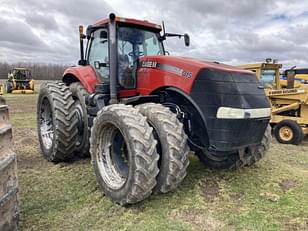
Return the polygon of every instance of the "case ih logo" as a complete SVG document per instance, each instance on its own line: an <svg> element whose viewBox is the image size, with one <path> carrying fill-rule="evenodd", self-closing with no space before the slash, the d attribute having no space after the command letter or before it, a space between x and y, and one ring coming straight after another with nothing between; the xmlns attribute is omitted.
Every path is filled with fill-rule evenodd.
<svg viewBox="0 0 308 231"><path fill-rule="evenodd" d="M157 62L153 61L143 61L141 65L142 68L156 68L157 66Z"/></svg>
<svg viewBox="0 0 308 231"><path fill-rule="evenodd" d="M141 67L144 68L157 68L166 71L171 72L177 75L182 76L186 78L191 78L192 76L192 72L183 70L184 69L179 68L175 66L173 66L166 64L162 64L158 63L155 61L144 61L141 63Z"/></svg>

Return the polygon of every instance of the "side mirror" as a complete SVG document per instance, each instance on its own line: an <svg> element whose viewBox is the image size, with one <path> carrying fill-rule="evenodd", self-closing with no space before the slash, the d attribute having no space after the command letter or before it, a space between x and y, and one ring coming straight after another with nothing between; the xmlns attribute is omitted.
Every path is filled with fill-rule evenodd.
<svg viewBox="0 0 308 231"><path fill-rule="evenodd" d="M109 67L109 64L107 63L103 63L98 61L94 61L94 68L96 69L100 69L102 67Z"/></svg>
<svg viewBox="0 0 308 231"><path fill-rule="evenodd" d="M96 69L100 69L100 62L98 61L94 61L94 68Z"/></svg>
<svg viewBox="0 0 308 231"><path fill-rule="evenodd" d="M189 35L185 33L184 36L184 38L185 46L189 46L190 44L190 39Z"/></svg>

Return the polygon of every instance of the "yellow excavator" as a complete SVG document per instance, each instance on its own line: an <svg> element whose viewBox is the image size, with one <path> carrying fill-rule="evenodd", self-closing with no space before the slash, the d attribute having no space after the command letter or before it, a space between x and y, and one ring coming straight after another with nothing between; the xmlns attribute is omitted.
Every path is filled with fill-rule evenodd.
<svg viewBox="0 0 308 231"><path fill-rule="evenodd" d="M266 59L266 62L260 63L240 65L241 68L255 72L263 88L264 88L272 106L272 111L271 124L273 128L273 132L278 142L286 144L300 144L304 136L308 134L308 84L301 84L301 82L296 80L296 70L290 69L285 71L286 80L280 79L280 70L283 66L276 61L271 59Z"/></svg>
<svg viewBox="0 0 308 231"><path fill-rule="evenodd" d="M30 94L34 93L34 81L31 75L31 73L30 69L26 68L15 68L11 70L10 70L8 74L8 79L5 84L6 88L6 93L21 94Z"/></svg>

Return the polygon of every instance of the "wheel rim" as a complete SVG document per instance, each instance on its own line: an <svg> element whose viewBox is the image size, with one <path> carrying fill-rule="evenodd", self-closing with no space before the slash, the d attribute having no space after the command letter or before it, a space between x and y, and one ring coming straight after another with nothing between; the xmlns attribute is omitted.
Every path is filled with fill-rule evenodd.
<svg viewBox="0 0 308 231"><path fill-rule="evenodd" d="M284 126L279 129L279 134L280 138L284 141L289 141L293 139L294 135L293 131L290 127L286 126Z"/></svg>
<svg viewBox="0 0 308 231"><path fill-rule="evenodd" d="M78 141L77 146L79 146L83 143L84 135L84 123L83 121L84 115L82 106L78 98L73 97L73 98L75 101L76 114L78 118ZM87 119L86 117L85 119Z"/></svg>
<svg viewBox="0 0 308 231"><path fill-rule="evenodd" d="M46 149L50 149L52 147L54 136L54 128L52 114L51 106L48 99L46 98L45 97L42 101L41 107L40 110L40 134L43 144Z"/></svg>
<svg viewBox="0 0 308 231"><path fill-rule="evenodd" d="M96 157L98 168L101 176L106 184L111 188L115 190L120 189L124 185L127 180L129 171L129 158L128 151L125 140L121 132L118 128L113 125L109 124L103 128L100 134L100 139L99 146Z"/></svg>

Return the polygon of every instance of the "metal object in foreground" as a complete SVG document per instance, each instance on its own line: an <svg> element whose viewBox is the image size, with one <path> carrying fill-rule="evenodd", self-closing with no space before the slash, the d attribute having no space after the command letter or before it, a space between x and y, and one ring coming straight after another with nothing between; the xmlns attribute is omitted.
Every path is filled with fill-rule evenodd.
<svg viewBox="0 0 308 231"><path fill-rule="evenodd" d="M17 172L16 155L12 149L12 129L9 120L8 106L5 104L5 100L0 96L0 231L7 231L18 230L19 211L18 200L18 189Z"/></svg>

